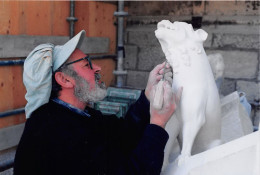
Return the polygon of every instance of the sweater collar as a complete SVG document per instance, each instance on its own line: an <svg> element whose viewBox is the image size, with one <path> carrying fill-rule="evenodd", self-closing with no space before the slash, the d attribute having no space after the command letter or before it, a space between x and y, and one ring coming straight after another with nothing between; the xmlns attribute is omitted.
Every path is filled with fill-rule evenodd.
<svg viewBox="0 0 260 175"><path fill-rule="evenodd" d="M54 101L54 102L63 106L76 113L82 115L82 116L91 117L91 116L86 109L84 110L82 110L73 106L72 105L61 100L57 98L53 98L52 101Z"/></svg>

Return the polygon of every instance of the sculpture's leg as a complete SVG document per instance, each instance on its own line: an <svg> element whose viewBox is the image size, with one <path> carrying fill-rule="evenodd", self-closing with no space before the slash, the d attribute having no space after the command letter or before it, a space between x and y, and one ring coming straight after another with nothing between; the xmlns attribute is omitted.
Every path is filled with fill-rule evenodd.
<svg viewBox="0 0 260 175"><path fill-rule="evenodd" d="M177 149L173 147L177 145L175 145L176 143L175 139L176 141L177 136L179 133L181 123L180 122L176 115L174 114L170 119L167 124L165 128L169 135L169 138L167 143L165 147L164 154L164 160L162 170L162 172L169 163L169 157L172 151Z"/></svg>
<svg viewBox="0 0 260 175"><path fill-rule="evenodd" d="M183 117L185 121L183 122L182 135L182 149L181 154L178 158L178 165L180 165L185 162L185 160L191 156L191 152L194 141L199 131L205 122L205 115L204 110L197 109L195 113L194 111L193 114L190 111L186 113ZM192 109L191 111L193 111Z"/></svg>

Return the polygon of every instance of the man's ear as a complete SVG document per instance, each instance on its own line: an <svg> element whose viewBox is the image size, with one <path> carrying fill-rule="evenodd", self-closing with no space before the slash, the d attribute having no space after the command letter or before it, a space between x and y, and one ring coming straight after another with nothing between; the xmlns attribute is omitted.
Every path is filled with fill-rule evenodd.
<svg viewBox="0 0 260 175"><path fill-rule="evenodd" d="M75 84L75 80L71 77L67 75L62 72L56 72L55 75L55 79L58 84L62 86L60 87L67 88L73 88Z"/></svg>

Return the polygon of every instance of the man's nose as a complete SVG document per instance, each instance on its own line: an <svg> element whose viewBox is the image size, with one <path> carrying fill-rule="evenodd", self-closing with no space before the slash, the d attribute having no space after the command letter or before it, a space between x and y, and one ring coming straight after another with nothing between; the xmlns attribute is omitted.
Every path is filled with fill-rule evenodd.
<svg viewBox="0 0 260 175"><path fill-rule="evenodd" d="M99 73L101 71L101 67L95 64L91 65L93 66L93 69L95 73Z"/></svg>

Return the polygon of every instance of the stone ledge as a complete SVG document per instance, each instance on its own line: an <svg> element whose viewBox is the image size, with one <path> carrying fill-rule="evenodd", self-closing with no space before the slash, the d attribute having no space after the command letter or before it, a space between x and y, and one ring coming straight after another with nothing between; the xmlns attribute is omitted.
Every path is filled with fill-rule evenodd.
<svg viewBox="0 0 260 175"><path fill-rule="evenodd" d="M12 175L13 173L13 168L10 168L13 164L16 151L16 147L12 147L12 148L1 151L0 150L0 175ZM2 168L6 169L5 171L1 172L4 169ZM6 167L3 167L4 166Z"/></svg>
<svg viewBox="0 0 260 175"><path fill-rule="evenodd" d="M259 25L260 23L260 21L259 16L252 16L250 15L246 16L240 15L234 16L230 16L224 15L226 16L214 15L202 15L203 19L202 20L202 26L207 25L216 24L220 25L233 24L254 25ZM170 20L171 22L176 21L181 21L190 23L192 18L192 16L191 15L177 16L173 16L167 15L169 16L165 16L161 15L163 16L131 16L127 18L127 24L130 25L139 25L156 24L162 20Z"/></svg>
<svg viewBox="0 0 260 175"><path fill-rule="evenodd" d="M52 43L56 45L62 45L66 43L69 39L69 37L63 36L40 36L18 35L0 35L0 58L22 57L27 57L27 56L37 45L45 43ZM109 50L109 39L107 38L95 37L85 37L85 38L81 46L82 51L86 53L107 53Z"/></svg>
<svg viewBox="0 0 260 175"><path fill-rule="evenodd" d="M211 24L213 25L202 25L202 29L203 29L209 33L213 33L232 34L251 35L252 34L259 35L260 26L258 25L243 25L239 24L231 25L226 24L222 25L217 25Z"/></svg>
<svg viewBox="0 0 260 175"><path fill-rule="evenodd" d="M127 24L130 25L143 25L152 24L156 24L162 20L168 20L172 22L175 21L187 21L185 22L191 21L191 16L129 16L131 17L127 18Z"/></svg>
<svg viewBox="0 0 260 175"><path fill-rule="evenodd" d="M233 16L224 15L226 16L212 15L205 15L207 16L203 16L203 23L214 24L238 24L255 25L259 25L260 23L260 21L259 16L250 16L252 15L245 16L241 15Z"/></svg>
<svg viewBox="0 0 260 175"><path fill-rule="evenodd" d="M252 34L259 35L260 26L258 25L252 25L234 24L230 25L226 24L219 25L211 24L209 25L202 25L202 29L209 33L218 33L237 34L247 34L245 35ZM157 23L153 24L141 25L128 25L126 29L127 33L129 31L141 31L154 32L157 28ZM170 21L173 22L175 21ZM158 22L160 22L159 20Z"/></svg>
<svg viewBox="0 0 260 175"><path fill-rule="evenodd" d="M0 130L0 151L3 150L16 146L17 146L20 140L20 138L23 132L24 126L25 125L24 123L22 124L16 125L9 127L1 129Z"/></svg>

